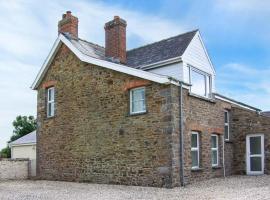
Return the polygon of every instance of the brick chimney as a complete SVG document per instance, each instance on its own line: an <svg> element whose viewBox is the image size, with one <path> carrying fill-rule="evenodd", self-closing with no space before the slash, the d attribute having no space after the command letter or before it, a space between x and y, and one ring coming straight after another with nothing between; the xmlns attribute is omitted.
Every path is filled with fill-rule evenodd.
<svg viewBox="0 0 270 200"><path fill-rule="evenodd" d="M72 15L71 12L72 11L67 11L65 15L64 13L62 16L62 18L58 23L58 34L61 33L68 33L72 35L73 37L78 38L78 18Z"/></svg>
<svg viewBox="0 0 270 200"><path fill-rule="evenodd" d="M118 16L114 16L113 20L106 23L104 28L105 30L105 55L106 57L110 57L114 59L119 59L120 63L125 64L126 62L126 28L127 24L125 20L122 19Z"/></svg>

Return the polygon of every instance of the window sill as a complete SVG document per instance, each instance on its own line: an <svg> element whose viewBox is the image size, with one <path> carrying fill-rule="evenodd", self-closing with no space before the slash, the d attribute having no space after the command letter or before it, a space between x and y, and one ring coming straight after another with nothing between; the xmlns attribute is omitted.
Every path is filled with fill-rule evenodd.
<svg viewBox="0 0 270 200"><path fill-rule="evenodd" d="M143 115L148 113L148 111L144 111L144 112L133 113L129 113L128 116L134 116Z"/></svg>
<svg viewBox="0 0 270 200"><path fill-rule="evenodd" d="M46 118L44 119L48 120L52 119L56 117L56 115L52 116L46 116Z"/></svg>
<svg viewBox="0 0 270 200"><path fill-rule="evenodd" d="M203 168L191 168L191 171L194 172L198 172L203 171Z"/></svg>
<svg viewBox="0 0 270 200"><path fill-rule="evenodd" d="M221 169L223 167L219 166L212 166L212 169Z"/></svg>
<svg viewBox="0 0 270 200"><path fill-rule="evenodd" d="M229 140L224 140L226 144L227 143L233 143L233 141Z"/></svg>
<svg viewBox="0 0 270 200"><path fill-rule="evenodd" d="M217 103L216 102L213 98L210 98L203 96L198 95L191 92L189 92L189 96L195 97L203 100L206 101L213 103Z"/></svg>

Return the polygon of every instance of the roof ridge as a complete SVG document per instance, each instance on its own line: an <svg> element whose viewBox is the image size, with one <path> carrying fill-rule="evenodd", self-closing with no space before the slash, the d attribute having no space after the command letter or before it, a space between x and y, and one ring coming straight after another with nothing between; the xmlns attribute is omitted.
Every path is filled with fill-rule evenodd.
<svg viewBox="0 0 270 200"><path fill-rule="evenodd" d="M127 52L131 52L131 51L146 47L152 45L153 45L160 42L172 39L173 38L174 38L187 34L194 32L196 32L200 29L194 29L194 30L182 33L171 37L160 40L152 43L146 44L142 46L137 47L129 50L127 50Z"/></svg>

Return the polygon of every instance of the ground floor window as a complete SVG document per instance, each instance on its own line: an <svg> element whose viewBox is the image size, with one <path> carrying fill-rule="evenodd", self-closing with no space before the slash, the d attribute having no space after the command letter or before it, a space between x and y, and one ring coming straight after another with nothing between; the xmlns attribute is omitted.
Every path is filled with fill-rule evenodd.
<svg viewBox="0 0 270 200"><path fill-rule="evenodd" d="M213 167L218 166L219 163L218 162L219 158L218 153L218 135L213 134L212 136L211 134L211 149L212 165Z"/></svg>
<svg viewBox="0 0 270 200"><path fill-rule="evenodd" d="M199 160L200 159L199 156L200 152L199 147L200 146L199 143L199 133L194 131L193 131L191 135L191 155L192 165L192 169L200 168L199 167L199 163L200 165Z"/></svg>

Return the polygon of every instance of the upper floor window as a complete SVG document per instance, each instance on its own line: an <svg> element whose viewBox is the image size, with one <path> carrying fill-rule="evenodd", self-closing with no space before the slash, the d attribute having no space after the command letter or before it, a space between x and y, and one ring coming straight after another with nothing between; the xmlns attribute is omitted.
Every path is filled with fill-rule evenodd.
<svg viewBox="0 0 270 200"><path fill-rule="evenodd" d="M199 161L200 157L199 159L200 152L199 137L199 133L194 131L193 131L191 135L191 159L192 169L200 168L199 167L200 163Z"/></svg>
<svg viewBox="0 0 270 200"><path fill-rule="evenodd" d="M54 116L55 112L55 88L53 87L51 87L47 89L47 117L51 117Z"/></svg>
<svg viewBox="0 0 270 200"><path fill-rule="evenodd" d="M211 79L210 75L206 73L192 67L190 67L190 82L192 86L191 87L191 93L193 93L202 96L206 97L210 97L211 91Z"/></svg>
<svg viewBox="0 0 270 200"><path fill-rule="evenodd" d="M211 150L212 166L214 167L218 166L219 162L219 158L218 143L218 135L213 134L212 136L211 134Z"/></svg>
<svg viewBox="0 0 270 200"><path fill-rule="evenodd" d="M228 140L226 141L230 140L229 127L229 111L225 110L224 113L224 136L225 140Z"/></svg>
<svg viewBox="0 0 270 200"><path fill-rule="evenodd" d="M145 89L144 87L140 87L140 88L131 89L130 92L130 113L133 114L142 113L146 112L145 94Z"/></svg>

